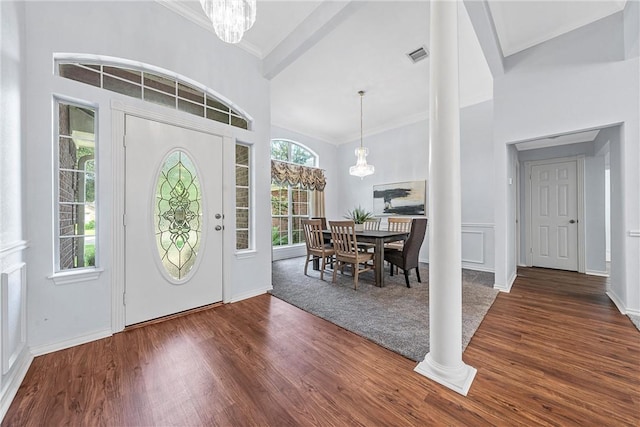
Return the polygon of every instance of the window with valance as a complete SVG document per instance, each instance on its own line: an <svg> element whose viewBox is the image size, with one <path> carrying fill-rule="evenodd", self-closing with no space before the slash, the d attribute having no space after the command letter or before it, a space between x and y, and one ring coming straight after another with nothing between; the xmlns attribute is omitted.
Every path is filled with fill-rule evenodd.
<svg viewBox="0 0 640 427"><path fill-rule="evenodd" d="M326 185L326 181L323 170L316 168L295 164L275 160L271 159L271 174L272 182L294 186L299 186L304 189L309 190L314 190L323 191Z"/></svg>
<svg viewBox="0 0 640 427"><path fill-rule="evenodd" d="M302 220L308 218L313 214L317 216L322 216L324 210L323 203L318 203L318 200L323 200L323 193L326 183L323 169L317 168L318 158L316 154L302 145L293 141L277 139L271 141L271 176L272 242L273 246L284 246L304 243L304 234L302 226Z"/></svg>

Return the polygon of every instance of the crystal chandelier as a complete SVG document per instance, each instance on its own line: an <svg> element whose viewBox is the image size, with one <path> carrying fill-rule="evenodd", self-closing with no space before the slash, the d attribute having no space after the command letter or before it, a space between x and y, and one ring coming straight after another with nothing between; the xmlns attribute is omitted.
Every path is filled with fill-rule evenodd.
<svg viewBox="0 0 640 427"><path fill-rule="evenodd" d="M252 27L256 18L256 0L200 0L201 5L205 13L212 23L216 34L219 38L225 42L233 44L240 42L244 33Z"/></svg>
<svg viewBox="0 0 640 427"><path fill-rule="evenodd" d="M365 91L359 91L358 93L360 96L360 122L361 128L360 143L360 147L355 149L355 154L357 158L356 165L350 167L349 171L350 175L357 176L362 179L366 176L373 174L375 169L373 165L367 164L366 157L369 153L368 149L363 146L363 124L362 103L362 99L364 95Z"/></svg>

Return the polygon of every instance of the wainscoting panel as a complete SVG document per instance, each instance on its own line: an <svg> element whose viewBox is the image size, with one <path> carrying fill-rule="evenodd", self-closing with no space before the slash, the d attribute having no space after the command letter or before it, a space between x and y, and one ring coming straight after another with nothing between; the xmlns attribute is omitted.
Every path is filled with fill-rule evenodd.
<svg viewBox="0 0 640 427"><path fill-rule="evenodd" d="M495 268L494 261L494 224L486 223L462 223L462 230L461 238L462 250L462 264L463 268L482 271L493 272Z"/></svg>
<svg viewBox="0 0 640 427"><path fill-rule="evenodd" d="M26 274L25 263L20 263L9 267L1 273L2 317L2 375L7 374L14 364L26 344Z"/></svg>
<svg viewBox="0 0 640 427"><path fill-rule="evenodd" d="M485 260L484 251L484 231L476 231L462 230L462 261L477 264L484 264Z"/></svg>
<svg viewBox="0 0 640 427"><path fill-rule="evenodd" d="M24 252L28 247L28 242L20 240L8 244L0 248L0 371L0 420L3 418L25 375L33 359L29 351L26 333L27 311L27 282L26 265L24 261Z"/></svg>

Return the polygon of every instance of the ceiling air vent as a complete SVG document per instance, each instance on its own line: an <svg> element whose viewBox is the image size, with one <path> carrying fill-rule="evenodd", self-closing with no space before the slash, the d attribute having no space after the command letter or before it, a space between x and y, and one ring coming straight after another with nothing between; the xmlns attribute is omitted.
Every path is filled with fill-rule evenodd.
<svg viewBox="0 0 640 427"><path fill-rule="evenodd" d="M428 57L429 53L425 47L421 47L417 49L407 54L407 55L413 63L416 63Z"/></svg>

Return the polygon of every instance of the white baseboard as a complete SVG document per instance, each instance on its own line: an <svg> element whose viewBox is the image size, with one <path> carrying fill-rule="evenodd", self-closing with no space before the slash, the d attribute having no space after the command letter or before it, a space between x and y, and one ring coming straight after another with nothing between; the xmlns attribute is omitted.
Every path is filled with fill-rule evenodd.
<svg viewBox="0 0 640 427"><path fill-rule="evenodd" d="M491 267L486 266L482 264L473 263L469 262L462 262L462 268L470 270L486 272L494 273L495 269ZM428 264L429 260L425 258L426 259L419 259L419 263L423 263Z"/></svg>
<svg viewBox="0 0 640 427"><path fill-rule="evenodd" d="M19 360L15 362L14 366L12 370L5 379L8 383L3 387L0 401L0 421L2 421L8 410L33 360L33 356L26 347Z"/></svg>
<svg viewBox="0 0 640 427"><path fill-rule="evenodd" d="M91 333L55 343L31 347L31 352L34 356L38 356L69 348L86 343L114 335L110 329L106 329Z"/></svg>
<svg viewBox="0 0 640 427"><path fill-rule="evenodd" d="M514 272L510 279L506 282L508 283L504 285L498 283L494 283L494 289L496 289L502 292L504 292L509 293L517 277L517 272Z"/></svg>
<svg viewBox="0 0 640 427"><path fill-rule="evenodd" d="M628 312L626 308L619 297L610 289L606 292L606 294L612 301L616 306L620 312L620 313L624 315L628 314Z"/></svg>
<svg viewBox="0 0 640 427"><path fill-rule="evenodd" d="M270 284L269 286L261 289L253 290L252 291L237 295L233 296L230 300L224 302L230 303L234 303L260 295L264 294L273 289L273 288Z"/></svg>
<svg viewBox="0 0 640 427"><path fill-rule="evenodd" d="M486 272L494 273L496 269L480 264L478 264L466 262L462 262L462 268L470 270Z"/></svg>
<svg viewBox="0 0 640 427"><path fill-rule="evenodd" d="M609 277L609 273L606 271L587 270L586 269L585 274L590 275L598 276L603 277Z"/></svg>

